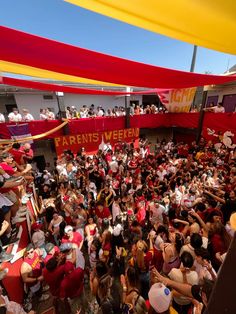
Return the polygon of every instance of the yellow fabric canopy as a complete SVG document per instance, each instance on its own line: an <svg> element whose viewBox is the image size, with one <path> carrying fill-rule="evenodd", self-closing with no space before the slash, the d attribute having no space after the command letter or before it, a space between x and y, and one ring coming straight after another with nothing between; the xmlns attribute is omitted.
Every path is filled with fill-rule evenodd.
<svg viewBox="0 0 236 314"><path fill-rule="evenodd" d="M232 54L236 54L236 0L142 0L63 0L65 1L80 6L84 8L142 28L174 38L185 42Z"/></svg>
<svg viewBox="0 0 236 314"><path fill-rule="evenodd" d="M81 83L94 85L115 86L120 86L115 84L89 79L84 78L75 76L68 75L57 72L50 71L42 69L24 65L5 61L0 60L0 72L11 73L34 77L39 78L69 82Z"/></svg>

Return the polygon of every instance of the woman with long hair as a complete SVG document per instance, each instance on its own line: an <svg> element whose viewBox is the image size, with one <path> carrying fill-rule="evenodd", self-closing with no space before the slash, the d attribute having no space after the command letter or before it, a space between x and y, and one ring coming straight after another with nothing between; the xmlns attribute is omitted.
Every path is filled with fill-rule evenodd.
<svg viewBox="0 0 236 314"><path fill-rule="evenodd" d="M146 306L145 301L141 295L140 296L140 292L139 285L140 287L139 278L139 274L138 270L134 267L129 266L126 271L125 276L121 274L121 282L123 289L123 311L132 311L132 313L144 314L148 312Z"/></svg>
<svg viewBox="0 0 236 314"><path fill-rule="evenodd" d="M152 262L153 258L153 242L154 236L151 232L148 237L149 239L149 250L146 242L142 240L137 241L137 243L132 245L132 250L131 252L133 257L130 259L129 264L130 265L137 268L139 272L140 289L140 293L142 297L146 300L148 299L149 283L149 268Z"/></svg>
<svg viewBox="0 0 236 314"><path fill-rule="evenodd" d="M98 233L98 231L96 223L94 221L94 217L90 215L89 217L88 215L88 222L86 226L85 227L85 231L86 239L88 244L88 248L90 248L90 246L93 241L97 235Z"/></svg>
<svg viewBox="0 0 236 314"><path fill-rule="evenodd" d="M232 239L228 232L227 233L225 226L219 221L215 221L217 222L212 223L210 228L209 235L209 246L208 248L210 252L212 260L213 268L218 269L220 265L220 264L216 257L216 253L218 253L222 254L228 251L229 245L230 247L231 239Z"/></svg>
<svg viewBox="0 0 236 314"><path fill-rule="evenodd" d="M173 268L178 268L180 265L180 259L179 254L184 242L183 235L178 232L171 232L173 231L169 232L169 238L170 242L168 243L164 243L160 244L160 248L162 251L164 263L163 264L163 269L162 269L165 274L168 274L171 270Z"/></svg>

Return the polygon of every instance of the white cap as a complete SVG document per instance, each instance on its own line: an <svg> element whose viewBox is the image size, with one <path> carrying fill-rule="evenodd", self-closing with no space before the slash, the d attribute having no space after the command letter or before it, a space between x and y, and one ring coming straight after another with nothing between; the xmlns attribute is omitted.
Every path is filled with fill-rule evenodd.
<svg viewBox="0 0 236 314"><path fill-rule="evenodd" d="M65 234L66 233L70 231L73 231L73 227L69 225L67 225L64 229Z"/></svg>
<svg viewBox="0 0 236 314"><path fill-rule="evenodd" d="M150 304L155 311L155 312L160 313L162 313L168 310L172 299L172 296L170 291L166 286L161 283L157 283L153 285L149 291L148 295Z"/></svg>

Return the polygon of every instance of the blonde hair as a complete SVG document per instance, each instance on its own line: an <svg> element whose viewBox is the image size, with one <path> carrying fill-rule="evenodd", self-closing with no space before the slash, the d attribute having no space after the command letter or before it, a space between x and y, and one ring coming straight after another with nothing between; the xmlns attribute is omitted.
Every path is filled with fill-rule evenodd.
<svg viewBox="0 0 236 314"><path fill-rule="evenodd" d="M145 268L145 264L144 259L145 254L144 252L146 251L147 247L147 245L145 241L141 240L139 240L136 245L137 250L136 255L137 266L142 270L146 269Z"/></svg>

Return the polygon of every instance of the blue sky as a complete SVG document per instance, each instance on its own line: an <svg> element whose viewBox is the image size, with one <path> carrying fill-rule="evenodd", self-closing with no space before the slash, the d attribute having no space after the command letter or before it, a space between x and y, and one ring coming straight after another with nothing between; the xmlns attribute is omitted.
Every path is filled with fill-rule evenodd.
<svg viewBox="0 0 236 314"><path fill-rule="evenodd" d="M173 39L141 29L103 16L83 9L60 0L0 0L0 24L9 27L37 35L74 45L93 50L124 58L159 66L187 71L189 71L192 57L193 46ZM216 74L225 72L227 68L236 64L236 56L229 55L199 47L198 50L195 72L203 73L206 71Z"/></svg>

